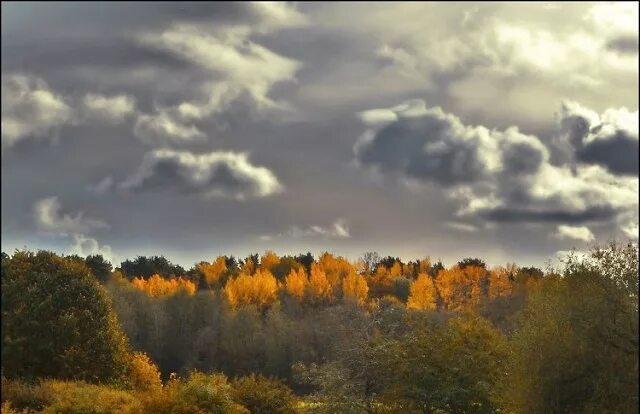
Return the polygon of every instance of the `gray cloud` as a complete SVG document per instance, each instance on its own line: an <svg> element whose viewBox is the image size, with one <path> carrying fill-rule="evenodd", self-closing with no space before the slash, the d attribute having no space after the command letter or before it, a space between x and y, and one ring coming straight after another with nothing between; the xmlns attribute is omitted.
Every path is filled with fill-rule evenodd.
<svg viewBox="0 0 640 414"><path fill-rule="evenodd" d="M618 52L622 54L638 54L639 46L639 41L637 36L629 35L617 37L611 40L607 43L607 47L611 50Z"/></svg>
<svg viewBox="0 0 640 414"><path fill-rule="evenodd" d="M418 101L411 101L406 104L387 109L377 109L361 113L361 119L371 127L358 141L354 147L355 159L360 166L373 168L377 172L420 185L432 183L449 190L450 197L459 203L458 217L475 218L495 222L564 223L615 222L616 217L637 206L637 179L613 176L598 166L554 165L550 164L550 151L537 137L523 134L513 127L502 131L464 125L456 116L445 113L439 108L428 108ZM633 130L633 120L626 111L608 110L602 118L607 125L585 136L590 120L572 115L562 119L564 129L571 125L565 137L568 141L593 145L592 141L609 144L612 138L601 131L608 130ZM598 117L593 112L583 109L591 118Z"/></svg>
<svg viewBox="0 0 640 414"><path fill-rule="evenodd" d="M283 188L274 174L267 168L251 164L246 154L240 153L216 151L202 154L195 154L185 151L176 151L168 149L158 149L146 154L139 169L120 184L121 188L131 190L135 192L154 191L174 191L181 194L197 194L206 198L222 197L242 200L247 198L266 197L280 192Z"/></svg>
<svg viewBox="0 0 640 414"><path fill-rule="evenodd" d="M523 176L535 174L549 155L547 150L537 138L520 133L515 127L502 132L488 129L482 126L474 127L464 125L456 116L446 113L439 107L427 109L423 101L414 101L389 109L376 109L360 114L363 121L379 128L369 130L353 147L358 164L385 172L396 173L406 178L422 181L432 181L445 186L451 186L484 181L497 173L509 176L514 175Z"/></svg>

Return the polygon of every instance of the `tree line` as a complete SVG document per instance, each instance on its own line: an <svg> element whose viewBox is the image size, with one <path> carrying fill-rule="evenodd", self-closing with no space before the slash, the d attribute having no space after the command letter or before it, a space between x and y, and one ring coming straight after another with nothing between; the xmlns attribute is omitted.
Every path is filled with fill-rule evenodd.
<svg viewBox="0 0 640 414"><path fill-rule="evenodd" d="M338 413L638 413L638 245L613 243L595 248L585 257L569 255L561 268L544 270L508 264L489 268L480 258L466 258L448 267L427 257L409 262L368 252L355 262L329 253L280 257L272 251L239 259L225 255L195 264L188 271L160 256L126 259L115 269L102 256L61 256L48 252L17 251L12 255L2 254L3 402L8 409L59 412L315 412ZM64 409L60 407L83 406L82 394L104 403L101 411Z"/></svg>

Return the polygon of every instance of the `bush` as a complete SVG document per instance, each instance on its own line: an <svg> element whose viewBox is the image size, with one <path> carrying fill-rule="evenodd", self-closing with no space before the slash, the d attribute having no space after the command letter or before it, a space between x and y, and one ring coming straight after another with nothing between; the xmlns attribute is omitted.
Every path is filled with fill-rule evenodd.
<svg viewBox="0 0 640 414"><path fill-rule="evenodd" d="M162 381L157 367L145 353L139 352L135 352L132 356L129 377L129 382L133 389L142 391L157 390L162 389Z"/></svg>
<svg viewBox="0 0 640 414"><path fill-rule="evenodd" d="M129 392L105 386L92 385L82 382L69 382L54 380L46 380L36 384L30 384L20 381L2 380L2 387L3 413L28 413L36 412L41 413L70 414L100 414L115 413L134 414L143 413L142 404Z"/></svg>
<svg viewBox="0 0 640 414"><path fill-rule="evenodd" d="M295 400L291 390L285 384L278 380L267 378L261 375L252 374L248 376L235 380L233 384L236 401L247 407L252 414L279 414L292 413L296 412L295 405Z"/></svg>
<svg viewBox="0 0 640 414"><path fill-rule="evenodd" d="M204 374L192 371L187 381L183 381L173 378L169 382L161 391L148 392L141 395L145 412L161 414L187 414L200 413L223 414L249 414L249 411L234 401L232 387L229 383L226 376L222 374Z"/></svg>
<svg viewBox="0 0 640 414"><path fill-rule="evenodd" d="M48 414L108 414L112 413L133 414L142 414L144 411L141 403L129 392L108 387L89 384L82 382L66 382L53 380L44 382L41 386L47 394L51 396L51 401L44 409L41 413Z"/></svg>
<svg viewBox="0 0 640 414"><path fill-rule="evenodd" d="M9 380L3 377L2 380L2 397L3 407L2 412L5 413L5 403L14 412L20 412L24 410L40 412L50 399L50 396L46 395L39 385L35 385L17 380Z"/></svg>

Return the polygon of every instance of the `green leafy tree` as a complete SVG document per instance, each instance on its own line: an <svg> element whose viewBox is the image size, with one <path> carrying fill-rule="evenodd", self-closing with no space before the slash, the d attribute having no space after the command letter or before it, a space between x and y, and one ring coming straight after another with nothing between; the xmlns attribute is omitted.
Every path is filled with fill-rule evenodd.
<svg viewBox="0 0 640 414"><path fill-rule="evenodd" d="M521 325L513 339L508 374L504 379L503 392L506 408L519 412L534 413L638 413L638 254L637 245L620 246L614 243L606 247L593 249L589 257L580 260L575 256L568 256L563 275L546 276L529 297L522 316Z"/></svg>
<svg viewBox="0 0 640 414"><path fill-rule="evenodd" d="M405 412L436 413L493 413L497 408L492 394L493 386L498 381L501 371L501 364L506 354L506 341L485 319L470 315L450 319L446 324L428 319L423 319L428 315L417 315L419 319L409 332L400 339L389 343L385 348L382 365L386 368L385 376L387 383L385 390L384 400L391 404L395 404Z"/></svg>
<svg viewBox="0 0 640 414"><path fill-rule="evenodd" d="M100 282L106 283L110 276L113 268L111 263L105 259L102 255L96 254L98 255L90 255L85 258L85 263L87 266Z"/></svg>
<svg viewBox="0 0 640 414"><path fill-rule="evenodd" d="M469 266L473 266L480 267L486 269L486 265L484 261L478 258L466 258L458 262L458 268L459 266L462 270L463 269Z"/></svg>
<svg viewBox="0 0 640 414"><path fill-rule="evenodd" d="M122 332L112 308L111 302L104 288L90 275L89 270L83 263L67 259L46 251L37 252L17 251L11 258L5 261L2 282L2 373L9 378L20 377L30 379L38 377L50 377L98 382L125 380L130 360L127 340Z"/></svg>

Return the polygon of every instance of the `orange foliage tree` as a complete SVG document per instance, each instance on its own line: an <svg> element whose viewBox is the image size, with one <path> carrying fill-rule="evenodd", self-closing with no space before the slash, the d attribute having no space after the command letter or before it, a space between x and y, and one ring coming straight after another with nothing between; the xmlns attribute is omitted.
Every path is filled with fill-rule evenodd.
<svg viewBox="0 0 640 414"><path fill-rule="evenodd" d="M267 271L272 272L274 267L281 261L278 255L272 251L267 251L260 257L260 264L259 269L263 271Z"/></svg>
<svg viewBox="0 0 640 414"><path fill-rule="evenodd" d="M393 294L393 284L394 278L399 276L402 272L401 266L395 266L400 264L396 262L393 267L393 273L398 276L392 276L391 271L387 269L384 265L379 265L376 269L375 273L371 276L369 282L371 289L371 293L373 297L381 297Z"/></svg>
<svg viewBox="0 0 640 414"><path fill-rule="evenodd" d="M225 257L219 256L215 261L210 264L205 262L200 263L197 267L203 274L206 282L209 288L211 288L216 285L227 270L226 261Z"/></svg>
<svg viewBox="0 0 640 414"><path fill-rule="evenodd" d="M431 277L424 273L420 273L415 281L411 282L409 297L407 303L407 308L419 310L432 310L436 308L437 302L437 293L435 285Z"/></svg>
<svg viewBox="0 0 640 414"><path fill-rule="evenodd" d="M253 259L250 256L244 263L240 269L240 273L243 273L247 275L252 275L255 273L256 269L256 264Z"/></svg>
<svg viewBox="0 0 640 414"><path fill-rule="evenodd" d="M505 266L500 266L493 269L489 272L488 299L494 300L500 297L510 296L514 290L514 282L513 284L514 275L517 274L518 270L515 264L508 264Z"/></svg>
<svg viewBox="0 0 640 414"><path fill-rule="evenodd" d="M333 298L332 295L332 287L325 273L319 265L313 262L311 270L309 281L310 290L312 294L315 301L322 302L331 302Z"/></svg>
<svg viewBox="0 0 640 414"><path fill-rule="evenodd" d="M285 281L285 291L291 296L302 302L307 286L309 286L309 281L306 275L304 268L300 267L299 269L291 269L291 270Z"/></svg>
<svg viewBox="0 0 640 414"><path fill-rule="evenodd" d="M477 266L467 266L462 269L456 265L449 269L441 270L438 275L435 281L440 297L442 298L445 309L452 310L462 310L480 304L485 294L487 283L487 271L483 267Z"/></svg>
<svg viewBox="0 0 640 414"><path fill-rule="evenodd" d="M234 307L250 304L256 305L261 310L265 310L276 300L277 296L278 285L276 279L270 272L266 271L257 270L253 276L242 273L227 282L224 289L230 304Z"/></svg>
<svg viewBox="0 0 640 414"><path fill-rule="evenodd" d="M364 277L358 274L354 271L352 271L344 278L342 282L342 286L343 298L347 299L351 299L355 300L358 304L363 305L366 301L369 288L366 281Z"/></svg>
<svg viewBox="0 0 640 414"><path fill-rule="evenodd" d="M346 259L339 256L337 257L325 252L324 254L319 257L318 264L319 268L324 272L332 290L333 296L337 293L341 281L351 272L356 272L356 267Z"/></svg>
<svg viewBox="0 0 640 414"><path fill-rule="evenodd" d="M181 291L183 291L190 295L194 294L196 290L196 285L192 282L183 278L179 278L165 279L157 274L153 274L149 279L144 279L140 277L133 279L131 283L134 287L144 291L148 296L156 298L163 296L169 296L174 295Z"/></svg>

